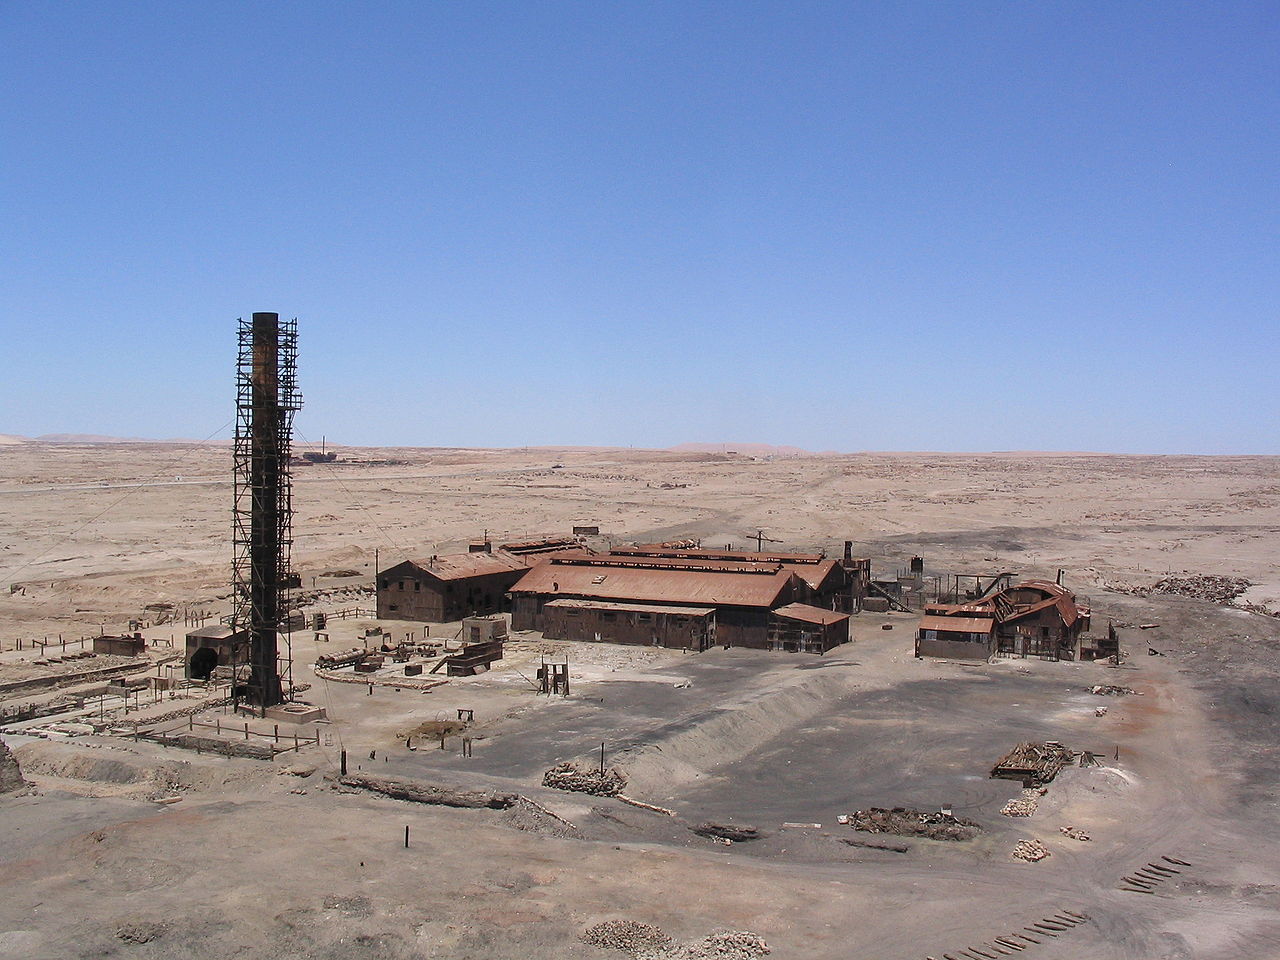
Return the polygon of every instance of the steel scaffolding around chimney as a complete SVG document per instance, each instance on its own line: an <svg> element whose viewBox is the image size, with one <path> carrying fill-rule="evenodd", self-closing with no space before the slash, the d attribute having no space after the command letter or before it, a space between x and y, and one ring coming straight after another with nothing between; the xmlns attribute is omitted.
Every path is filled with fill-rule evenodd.
<svg viewBox="0 0 1280 960"><path fill-rule="evenodd" d="M297 387L297 319L282 322L275 313L254 313L251 321L239 320L237 372L237 408L233 460L233 631L248 631L249 641L243 655L234 658L233 696L260 708L272 706L292 695L292 660L289 633L286 629L284 655L279 651L279 632L290 616L291 536L292 509L290 463L293 416L302 403Z"/></svg>

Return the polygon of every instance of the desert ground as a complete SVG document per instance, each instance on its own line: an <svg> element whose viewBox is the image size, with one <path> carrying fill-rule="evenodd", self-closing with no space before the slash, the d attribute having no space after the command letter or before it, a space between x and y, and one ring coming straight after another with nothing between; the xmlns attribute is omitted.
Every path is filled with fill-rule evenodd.
<svg viewBox="0 0 1280 960"><path fill-rule="evenodd" d="M503 450L342 448L340 462L296 469L293 559L311 610L367 608L374 565L463 549L468 541L562 534L587 523L614 543L690 537L749 550L759 529L781 550L841 550L846 539L885 576L923 555L929 575L1006 572L1064 580L1092 604L1094 633L1116 624L1125 656L1121 664L1012 659L973 664L912 657L913 614L856 614L850 642L820 657L717 648L701 653L553 641L518 632L492 671L433 686L336 682L313 671L316 655L360 643L371 618L332 620L329 641L294 635L294 677L329 722L309 725L299 748L268 761L198 752L129 735L136 724L243 722L226 708L175 695L126 709L99 682L14 693L0 710L81 694L80 718L105 722L51 729L50 718L5 722L3 736L29 786L0 797L0 958L501 958L752 957L801 958L1280 958L1280 618L1280 458L1014 453L755 457L727 452L546 448ZM152 674L182 652L183 612L228 610L231 457L225 445L18 442L0 445L0 688L63 669L60 643L144 622ZM1062 770L1028 818L1000 813L1021 785L987 776L1003 752L1023 740L1056 740L1101 762ZM951 808L981 829L972 840L952 841L857 832L837 819L870 807ZM507 809L465 809L406 802L336 782L344 751L352 772L524 798ZM634 803L543 787L543 772L561 760L598 761L601 744ZM1228 603L1147 591L1167 575L1242 577L1250 586ZM608 920L649 925L673 941L625 951L582 935ZM528 681L543 660L569 661L571 695L540 697ZM692 831L703 822L755 827L760 838L725 844ZM1051 855L1034 863L1010 856L1019 840L1039 840ZM1128 686L1133 696L1094 696L1096 684ZM382 621L393 637L423 625Z"/></svg>

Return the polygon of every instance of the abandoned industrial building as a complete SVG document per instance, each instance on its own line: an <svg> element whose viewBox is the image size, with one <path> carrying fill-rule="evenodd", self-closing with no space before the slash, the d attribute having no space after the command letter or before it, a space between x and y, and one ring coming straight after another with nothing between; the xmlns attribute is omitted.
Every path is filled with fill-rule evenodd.
<svg viewBox="0 0 1280 960"><path fill-rule="evenodd" d="M468 553L434 556L424 561L406 560L379 572L376 581L377 615L382 618L438 623L456 621L468 616L498 613L506 609L506 593L531 566L549 555L581 547L577 538L552 538L503 544L494 550L488 539L472 544Z"/></svg>
<svg viewBox="0 0 1280 960"><path fill-rule="evenodd" d="M849 640L849 614L798 603L793 603L773 610L770 617L767 649L775 651L813 653L822 654Z"/></svg>
<svg viewBox="0 0 1280 960"><path fill-rule="evenodd" d="M928 604L917 628L915 656L986 660L996 654L1025 657L1032 656L1053 659L1079 659L1082 655L1082 636L1090 627L1090 610L1072 591L1053 581L1031 580L1004 587L997 592L964 604Z"/></svg>
<svg viewBox="0 0 1280 960"><path fill-rule="evenodd" d="M657 561L672 560L687 560L774 564L798 576L796 600L829 609L845 602L849 579L841 563L822 554L719 551L701 548L672 548L665 545L642 545L633 547L615 547L608 552L610 556L639 557Z"/></svg>
<svg viewBox="0 0 1280 960"><path fill-rule="evenodd" d="M706 627L689 622L679 625L667 620L657 639L658 644L701 649L710 643L767 649L770 611L813 595L814 586L781 561L748 559L756 555L743 554L741 559L681 552L673 556L647 556L619 550L604 555L568 554L554 557L530 570L511 590L513 629L545 631L549 622L559 625L575 616L616 626L589 634L646 636L643 640L630 639L622 642L654 642L654 621L640 621L640 616L659 616L658 612L628 608L632 605L653 605L684 610L684 616L706 621ZM694 644L663 639L675 626L689 626L704 639ZM840 565L831 562L808 569L815 583L822 585ZM607 605L588 607L553 607L548 617L548 605L567 599ZM660 614L665 617L681 616L666 608ZM624 631L618 617L628 618L628 631ZM714 611L714 629L711 623L707 610ZM570 615L568 609L578 609L584 612Z"/></svg>

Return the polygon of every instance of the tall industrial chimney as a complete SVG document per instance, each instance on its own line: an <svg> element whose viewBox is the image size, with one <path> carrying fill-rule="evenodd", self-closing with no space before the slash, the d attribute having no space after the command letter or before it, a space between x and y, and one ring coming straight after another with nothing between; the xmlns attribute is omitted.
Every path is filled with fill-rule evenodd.
<svg viewBox="0 0 1280 960"><path fill-rule="evenodd" d="M284 699L286 684L282 683L278 631L289 613L285 583L290 571L291 509L290 457L292 416L302 403L296 389L296 320L281 324L278 313L254 312L251 323L240 322L237 419L235 448L234 543L233 577L236 606L233 627L248 634L247 677L235 677L236 695L261 708L276 705ZM291 653L283 659L286 676L291 672Z"/></svg>

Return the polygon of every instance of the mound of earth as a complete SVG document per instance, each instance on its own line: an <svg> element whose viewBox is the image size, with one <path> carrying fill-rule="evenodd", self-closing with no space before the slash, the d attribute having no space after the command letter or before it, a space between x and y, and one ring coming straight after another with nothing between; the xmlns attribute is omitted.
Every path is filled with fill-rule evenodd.
<svg viewBox="0 0 1280 960"><path fill-rule="evenodd" d="M925 812L910 808L899 807L890 809L874 807L856 812L850 817L850 825L859 831L941 840L960 841L972 839L981 831L981 826L974 821L939 812Z"/></svg>

